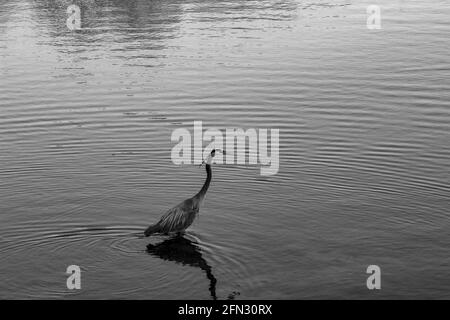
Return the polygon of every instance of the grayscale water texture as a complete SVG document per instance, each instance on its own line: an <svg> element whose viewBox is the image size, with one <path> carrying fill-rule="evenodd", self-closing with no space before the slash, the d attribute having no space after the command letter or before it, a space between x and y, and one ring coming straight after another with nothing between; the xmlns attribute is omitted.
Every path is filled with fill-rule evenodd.
<svg viewBox="0 0 450 320"><path fill-rule="evenodd" d="M46 0L2 0L0 10L0 298L55 298L218 299L401 298L450 298L450 219L449 215L450 111L450 3L446 0L423 1L289 0L122 0L78 1ZM143 229L158 219L165 210L198 192L204 180L205 170L193 165L175 166L171 160L171 133L178 128L192 129L193 121L201 121L206 128L280 128L280 171L274 176L261 176L259 165L214 165L213 179L199 218L182 239L172 240L162 236L142 238ZM66 26L68 4L77 3L82 9L82 31L72 32ZM377 3L382 9L382 30L366 29L366 7ZM66 267L73 264L82 267L82 290L66 289ZM374 263L382 269L382 290L368 290L366 268Z"/></svg>

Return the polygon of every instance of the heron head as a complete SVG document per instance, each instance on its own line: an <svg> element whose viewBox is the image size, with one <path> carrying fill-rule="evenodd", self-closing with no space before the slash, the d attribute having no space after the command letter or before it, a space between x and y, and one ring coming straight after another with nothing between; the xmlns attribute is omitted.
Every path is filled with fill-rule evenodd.
<svg viewBox="0 0 450 320"><path fill-rule="evenodd" d="M216 152L222 153L224 155L226 154L225 150L219 149L213 149L211 152L211 156L213 156L217 153Z"/></svg>
<svg viewBox="0 0 450 320"><path fill-rule="evenodd" d="M206 160L203 160L202 164L200 166L204 164L211 164L212 159L216 156L217 153L222 153L224 155L226 154L224 150L220 149L213 149L208 156Z"/></svg>
<svg viewBox="0 0 450 320"><path fill-rule="evenodd" d="M210 154L210 158L216 157L214 156L218 153L222 153L224 155L226 154L224 150L220 149L213 149Z"/></svg>

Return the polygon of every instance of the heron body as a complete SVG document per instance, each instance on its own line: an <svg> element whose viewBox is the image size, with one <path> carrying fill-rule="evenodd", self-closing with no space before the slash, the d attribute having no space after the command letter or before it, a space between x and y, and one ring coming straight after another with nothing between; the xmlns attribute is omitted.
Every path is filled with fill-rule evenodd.
<svg viewBox="0 0 450 320"><path fill-rule="evenodd" d="M159 234L180 233L185 231L193 222L198 214L202 202L209 187L212 177L211 160L215 153L214 149L206 164L207 178L201 190L194 196L185 200L176 206L168 210L157 223L148 227L144 232L145 236L149 236L153 234Z"/></svg>

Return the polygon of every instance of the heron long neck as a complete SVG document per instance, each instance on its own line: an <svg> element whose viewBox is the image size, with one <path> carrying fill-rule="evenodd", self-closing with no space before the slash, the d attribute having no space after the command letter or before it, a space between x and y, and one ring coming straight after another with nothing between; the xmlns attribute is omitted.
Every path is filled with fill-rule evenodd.
<svg viewBox="0 0 450 320"><path fill-rule="evenodd" d="M211 166L210 164L206 164L206 168L207 176L206 180L203 186L196 196L194 197L198 197L201 201L203 199L209 187L212 177L212 173Z"/></svg>

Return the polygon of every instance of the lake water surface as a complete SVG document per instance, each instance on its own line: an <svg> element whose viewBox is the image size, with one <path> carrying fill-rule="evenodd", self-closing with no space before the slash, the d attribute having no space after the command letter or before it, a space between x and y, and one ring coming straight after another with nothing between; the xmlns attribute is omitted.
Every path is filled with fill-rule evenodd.
<svg viewBox="0 0 450 320"><path fill-rule="evenodd" d="M446 0L423 1L285 0L126 0L74 1L82 8L82 31L72 32L66 26L66 8L72 1L54 0L2 0L0 10L0 298L81 298L190 299L427 298L450 298L450 191L449 184L450 142L450 3ZM280 167L277 175L261 176L258 165L218 165L213 168L213 181L200 215L183 239L175 240L162 237L142 238L142 230L158 219L165 210L196 193L205 179L205 170L193 165L174 166L170 156L175 143L170 140L173 130L180 128L192 129L193 121L202 121L205 128L280 128ZM366 267L375 264L382 269L382 290L371 291L366 288ZM66 288L66 267L75 264L82 268L82 289L71 291ZM368 30L366 9L371 3L382 6L382 30Z"/></svg>

